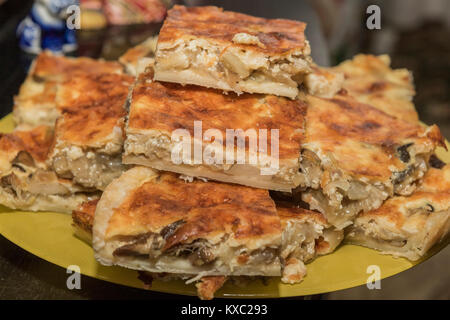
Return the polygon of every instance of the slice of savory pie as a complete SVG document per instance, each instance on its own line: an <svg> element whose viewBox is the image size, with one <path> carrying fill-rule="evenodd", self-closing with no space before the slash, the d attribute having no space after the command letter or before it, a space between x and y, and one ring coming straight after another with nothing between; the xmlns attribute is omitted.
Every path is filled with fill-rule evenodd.
<svg viewBox="0 0 450 320"><path fill-rule="evenodd" d="M182 86L178 84L153 82L148 74L142 72L132 94L126 133L124 163L145 165L161 170L172 171L190 176L203 177L225 182L234 183L260 188L289 191L298 185L300 144L303 136L303 127L305 108L305 102L274 96L245 94L238 96L234 92L224 96L220 91L196 86Z"/></svg>
<svg viewBox="0 0 450 320"><path fill-rule="evenodd" d="M29 131L17 131L7 134L0 134L0 204L15 209L38 211L70 212L84 201L97 196L93 193L89 193L69 180L58 178L56 174L47 168L45 161L53 139L51 127L39 126Z"/></svg>
<svg viewBox="0 0 450 320"><path fill-rule="evenodd" d="M156 80L186 84L192 84L240 93L245 92L270 94L295 98L298 93L298 85L302 83L304 75L310 72L310 48L304 34L306 25L301 22L279 19L270 20L227 11L212 6L187 8L183 6L174 6L169 12L160 33L157 45L155 75Z"/></svg>
<svg viewBox="0 0 450 320"><path fill-rule="evenodd" d="M14 99L14 108L13 113L16 124L27 124L33 126L43 125L54 126L55 121L60 113L55 102L55 98L58 84L71 78L76 75L82 74L117 73L122 73L123 68L118 62L107 62L84 57L76 58L71 58L54 55L47 51L43 51L35 60L32 64L29 70L28 76L20 88L18 95Z"/></svg>
<svg viewBox="0 0 450 320"><path fill-rule="evenodd" d="M361 102L369 104L397 118L414 123L418 122L418 115L412 102L415 92L412 75L407 69L394 69L390 68L390 58L386 55L379 56L365 55L357 55L352 60L348 60L335 67L331 68L330 71L339 72L343 73L345 77L343 87L351 95Z"/></svg>
<svg viewBox="0 0 450 320"><path fill-rule="evenodd" d="M107 187L97 206L94 220L93 237L93 246L98 260L105 265L119 265L139 270L197 275L257 275L280 276L281 264L276 252L281 247L281 225L273 202L265 190L217 183L196 181L188 184L171 173L159 173L146 167L136 167L126 172Z"/></svg>
<svg viewBox="0 0 450 320"><path fill-rule="evenodd" d="M110 184L106 189L98 203L95 214L93 230L93 245L98 261L106 265L117 265L133 269L158 273L171 273L183 277L192 278L189 282L195 281L206 276L283 276L283 280L289 283L294 283L301 280L305 272L303 263L313 258L317 254L325 253L334 249L342 232L331 229L329 236L326 222L322 215L297 209L282 209L280 216L274 203L266 190L213 182L205 182L198 180L188 183L179 178L176 174L157 172L149 168L137 166L131 169Z"/></svg>
<svg viewBox="0 0 450 320"><path fill-rule="evenodd" d="M331 99L307 96L308 108L306 119L306 132L302 146L301 169L304 179L301 183L302 199L309 204L311 209L323 212L330 223L340 228L348 226L360 211L369 211L380 207L383 201L393 195L408 195L412 193L428 168L428 160L438 145L445 146L439 130L436 126L426 127L397 119L369 105L361 103L348 95L340 94Z"/></svg>
<svg viewBox="0 0 450 320"><path fill-rule="evenodd" d="M92 232L96 207L99 199L88 201L81 204L72 212L72 225L74 228L74 232L77 237L90 245L92 244ZM221 288L228 278L224 276L207 276L200 278L196 284L197 292L200 299L205 300L212 300L216 291ZM143 271L139 271L139 275L138 277L144 284L146 288L151 288L153 281L156 280L168 281L181 278L186 280L190 277L181 276L176 274L162 273L155 273Z"/></svg>
<svg viewBox="0 0 450 320"><path fill-rule="evenodd" d="M129 88L133 82L133 78L127 75L111 74L87 74L75 76L61 84L58 90L57 100L62 114L55 124L55 142L51 152L49 162L60 177L70 179L84 187L102 190L115 178L121 174L124 168L121 161L123 146L124 131L125 103L127 99Z"/></svg>
<svg viewBox="0 0 450 320"><path fill-rule="evenodd" d="M422 185L410 197L395 197L386 201L383 206L376 210L360 214L348 231L346 238L351 243L361 245L378 250L382 253L406 258L413 261L421 258L433 245L446 237L450 229L450 164L441 169L431 168L424 177Z"/></svg>
<svg viewBox="0 0 450 320"><path fill-rule="evenodd" d="M137 67L139 60L143 58L147 58L146 62L148 66L154 66L154 59L155 55L158 36L153 36L136 46L129 49L119 58L119 62L124 65L127 73L135 76L138 74Z"/></svg>
<svg viewBox="0 0 450 320"><path fill-rule="evenodd" d="M287 260L282 271L282 281L286 283L297 283L301 281L307 272L304 263L309 262L319 255L323 255L333 252L343 239L343 232L330 227L323 216L319 213L293 207L290 203L277 203L276 207L283 231L282 235L280 257ZM90 245L92 241L92 232L96 207L99 200L91 200L80 205L72 214L73 225L75 229L75 234ZM213 298L216 291L221 288L229 277L223 276L204 276L199 279L195 279L198 296L205 301ZM139 277L147 286L151 287L153 280L161 280L166 281L174 279L180 279L188 280L194 276L191 274L140 271ZM231 277L232 282L241 282L245 280L240 277ZM176 180L174 184L180 184L180 180Z"/></svg>

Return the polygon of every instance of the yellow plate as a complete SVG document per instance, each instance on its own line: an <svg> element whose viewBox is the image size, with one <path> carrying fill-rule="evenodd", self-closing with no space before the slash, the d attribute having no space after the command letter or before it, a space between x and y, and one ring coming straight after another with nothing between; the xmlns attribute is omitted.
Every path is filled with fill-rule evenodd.
<svg viewBox="0 0 450 320"><path fill-rule="evenodd" d="M137 278L137 272L117 267L105 267L98 264L93 257L93 250L89 245L75 237L71 225L71 216L66 214L41 212L37 213L16 211L0 206L0 233L8 239L29 252L50 262L65 268L71 265L75 265L79 267L82 274L115 283L138 288L143 288L143 284ZM318 258L307 266L308 274L302 283L295 285L286 285L281 283L277 277L264 284L259 281L253 281L248 286L238 287L228 283L216 293L216 297L241 297L260 298L285 297L309 295L335 291L365 284L369 276L366 269L371 265L376 265L380 267L382 279L391 276L408 269L432 256L448 244L448 239L445 243L435 246L422 260L415 262L380 254L376 251L361 247L350 245L343 245L332 254ZM194 285L186 285L181 281L172 281L168 282L154 281L151 290L162 292L186 295L197 295ZM7 132L13 129L12 117L9 115L0 121L0 132ZM447 162L450 162L450 154L441 149L437 154Z"/></svg>

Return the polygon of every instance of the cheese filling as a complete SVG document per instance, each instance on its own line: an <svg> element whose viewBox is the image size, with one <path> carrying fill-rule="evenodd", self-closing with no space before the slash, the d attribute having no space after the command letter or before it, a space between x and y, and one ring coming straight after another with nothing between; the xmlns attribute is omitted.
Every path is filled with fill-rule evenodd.
<svg viewBox="0 0 450 320"><path fill-rule="evenodd" d="M169 48L158 49L155 78L162 80L167 77L161 75L188 70L197 75L199 79L206 78L210 86L241 93L245 91L265 93L264 87L271 83L276 83L282 91L294 99L298 92L297 87L304 80L302 75L310 72L309 46L302 52L293 53L282 57L267 57L257 53L240 48L230 47L224 50L219 47L211 45L199 40L193 40L187 43L183 42ZM214 80L222 85L214 85Z"/></svg>

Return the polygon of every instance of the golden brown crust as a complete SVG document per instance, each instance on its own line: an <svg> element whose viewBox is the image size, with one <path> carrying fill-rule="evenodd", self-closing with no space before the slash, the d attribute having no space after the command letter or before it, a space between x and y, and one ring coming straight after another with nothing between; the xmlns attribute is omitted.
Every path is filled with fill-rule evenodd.
<svg viewBox="0 0 450 320"><path fill-rule="evenodd" d="M116 62L107 62L84 57L76 58L71 58L54 55L49 52L45 51L37 57L30 68L28 76L22 85L17 96L14 97L14 119L17 124L28 124L34 126L45 124L46 125L54 126L56 120L60 113L56 102L58 89L58 85L63 82L71 79L76 76L83 76L87 74L92 74L111 73L118 74L122 73L122 66Z"/></svg>
<svg viewBox="0 0 450 320"><path fill-rule="evenodd" d="M336 114L321 114L320 119L323 123L334 131L337 135L357 139L364 142L381 146L388 148L392 147L397 139L418 138L419 135L423 135L425 130L418 126L397 120L370 106L362 104L351 98L344 96L339 96L329 101L341 112ZM312 121L319 119L311 119Z"/></svg>
<svg viewBox="0 0 450 320"><path fill-rule="evenodd" d="M196 283L197 293L198 297L202 300L212 300L214 297L215 292L221 288L223 286L227 279L227 277L223 276L208 276L200 279L200 281Z"/></svg>
<svg viewBox="0 0 450 320"><path fill-rule="evenodd" d="M133 77L127 75L108 73L85 73L74 76L60 84L58 88L57 102L62 111L65 111L69 109L77 109L85 105L93 105L102 101L114 101L122 99L128 92L128 88L134 81Z"/></svg>
<svg viewBox="0 0 450 320"><path fill-rule="evenodd" d="M306 47L304 31L307 24L301 22L282 19L267 19L254 17L244 14L227 11L213 6L195 7L189 8L177 5L168 11L168 15L160 32L158 44L167 43L172 43L176 40L182 38L187 40L199 38L214 41L214 42L260 52L271 55L277 55L288 54L293 51L302 50ZM245 33L253 36L257 36L261 45L236 44L232 41L234 36L240 33Z"/></svg>
<svg viewBox="0 0 450 320"><path fill-rule="evenodd" d="M422 191L435 192L444 192L442 191L450 192L450 164L446 164L442 169L430 168L423 180L421 185L419 186L418 190Z"/></svg>
<svg viewBox="0 0 450 320"><path fill-rule="evenodd" d="M12 133L4 134L0 133L0 150L3 156L9 154L14 157L19 151L26 151L32 156L35 161L41 162L45 162L53 140L53 135L51 129L46 126L40 126L28 131L15 131Z"/></svg>
<svg viewBox="0 0 450 320"><path fill-rule="evenodd" d="M307 98L309 103L306 121L306 134L303 147L310 149L319 150L322 155L331 155L338 163L340 168L353 175L376 179L386 180L391 177L393 168L397 170L404 168L405 164L396 156L397 148L409 142L426 154L431 152L437 145L443 145L444 142L439 130L436 126L425 128L419 125L400 120L383 112L372 106L361 103L349 95L341 94L331 99L324 99L310 96Z"/></svg>
<svg viewBox="0 0 450 320"><path fill-rule="evenodd" d="M123 67L117 62L108 62L99 60L95 60L87 57L69 58L62 56L56 56L46 50L37 57L34 70L32 75L38 78L45 79L53 79L57 80L68 79L73 76L80 74L95 73L122 73Z"/></svg>
<svg viewBox="0 0 450 320"><path fill-rule="evenodd" d="M268 129L268 150L271 150L270 137L270 129L279 129L279 159L287 159L298 158L300 144L303 137L302 131L306 106L302 101L267 95L254 95L246 94L238 95L231 93L225 95L219 91L190 85L182 86L177 84L154 82L145 82L144 75L140 82L134 89L129 117L128 130L135 132L141 130L159 130L170 136L173 130L181 128L188 130L194 138L194 121L202 120L202 130L217 129L222 133L225 145L226 129L242 130L253 129L258 133L258 129Z"/></svg>
<svg viewBox="0 0 450 320"><path fill-rule="evenodd" d="M116 235L133 235L145 232L159 233L165 228L175 223L177 227L169 230L165 237L166 242L164 248L166 250L178 244L188 243L201 238L206 239L226 234L233 234L234 239L243 240L278 234L281 228L274 204L265 190L213 182L204 182L196 180L191 183L187 183L177 177L178 175L170 173L160 173L157 178L142 185L131 192L124 202L115 210L109 222L106 234L106 238Z"/></svg>
<svg viewBox="0 0 450 320"><path fill-rule="evenodd" d="M115 127L123 128L123 117L127 114L124 106L128 93L129 86L133 83L133 78L130 76L114 74L86 74L76 76L67 81L62 84L58 98L62 115L62 117L58 119L55 130L58 142L65 141L78 145L91 145L106 138L111 135Z"/></svg>
<svg viewBox="0 0 450 320"><path fill-rule="evenodd" d="M345 79L343 87L353 96L358 100L364 103L367 103L393 116L406 121L413 122L418 122L418 115L412 102L415 91L411 73L405 69L390 69L390 60L388 56L383 56L363 55L356 55L352 60L348 60L330 70L344 73Z"/></svg>

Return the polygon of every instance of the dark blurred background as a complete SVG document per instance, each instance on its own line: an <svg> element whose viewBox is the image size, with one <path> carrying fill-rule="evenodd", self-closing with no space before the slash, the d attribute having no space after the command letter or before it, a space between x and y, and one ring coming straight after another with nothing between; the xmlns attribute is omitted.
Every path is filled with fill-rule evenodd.
<svg viewBox="0 0 450 320"><path fill-rule="evenodd" d="M191 5L218 5L227 9L269 18L285 18L301 20L308 23L307 36L311 43L313 56L317 63L325 66L334 65L359 53L390 54L393 68L408 68L413 72L417 92L415 103L422 121L428 124L437 123L446 137L450 139L450 1L446 0L294 0L185 0L81 0L82 16L81 30L77 30L78 50L71 55L82 55L111 60L115 59L131 47L158 32L165 9L176 3ZM418 299L450 299L450 276L449 272L450 252L449 248L417 267L382 281L382 290L368 290L365 286L320 296L325 299L353 298ZM50 265L12 245L8 247L6 239L1 240L0 270L12 277L13 283L21 284L21 278L33 276L38 293L28 286L28 295L13 289L11 282L5 283L5 277L0 274L0 296L11 298L92 298L101 296L87 292L80 294L68 292L63 284L59 289L55 281L48 278L65 278L64 270ZM25 53L19 48L16 33L17 25L29 13L33 0L0 0L0 117L11 112L14 96L25 77L27 68L33 56ZM377 4L381 10L381 30L369 30L366 26L367 6ZM132 8L118 10L113 5L122 2L146 4L148 10L142 13ZM10 258L2 262L4 256L20 256L20 267ZM93 280L92 289L106 287L104 283ZM46 271L39 276L36 271L36 264ZM117 292L117 296L123 295L123 288L107 292ZM48 270L60 270L60 274L52 276ZM135 297L138 293L134 292L131 296Z"/></svg>
<svg viewBox="0 0 450 320"><path fill-rule="evenodd" d="M330 49L332 63L336 64L343 60L351 57L359 52L377 54L390 54L393 68L406 68L413 71L417 94L415 98L416 107L420 115L421 120L429 124L434 123L439 124L445 136L450 138L450 0L389 0L385 1L335 0L316 0L311 2L318 13L323 26L323 30ZM364 27L367 16L366 9L369 4L377 4L381 9L381 30L369 30Z"/></svg>

